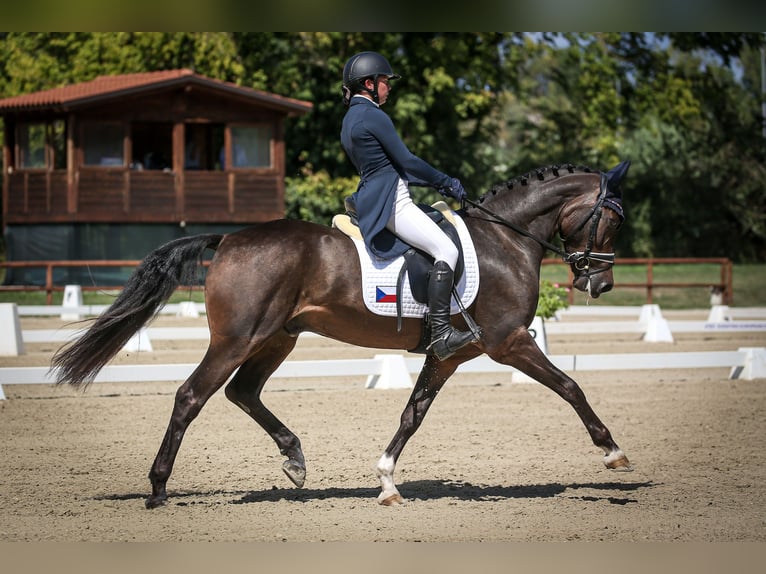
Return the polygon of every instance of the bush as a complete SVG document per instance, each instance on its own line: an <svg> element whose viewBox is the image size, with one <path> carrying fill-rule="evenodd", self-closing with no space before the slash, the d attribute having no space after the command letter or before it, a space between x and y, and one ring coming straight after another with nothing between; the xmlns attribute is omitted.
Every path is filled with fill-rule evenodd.
<svg viewBox="0 0 766 574"><path fill-rule="evenodd" d="M333 215L344 212L343 199L355 191L358 183L358 177L348 178L332 178L326 171L312 172L308 167L301 176L286 178L285 194L286 198L286 214L288 218L304 220L326 225L330 225Z"/></svg>
<svg viewBox="0 0 766 574"><path fill-rule="evenodd" d="M558 310L567 308L569 306L568 299L568 289L561 287L556 283L544 279L540 281L540 288L536 315L544 319L552 318Z"/></svg>

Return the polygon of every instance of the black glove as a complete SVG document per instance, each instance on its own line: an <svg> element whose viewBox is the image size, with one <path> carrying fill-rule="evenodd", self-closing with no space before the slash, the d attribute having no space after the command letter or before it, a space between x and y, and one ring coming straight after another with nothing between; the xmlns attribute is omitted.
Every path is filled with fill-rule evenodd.
<svg viewBox="0 0 766 574"><path fill-rule="evenodd" d="M451 197L461 201L467 198L467 194L462 185L459 179L455 178L451 178L451 185L447 187L443 187L439 189L439 192L446 197Z"/></svg>

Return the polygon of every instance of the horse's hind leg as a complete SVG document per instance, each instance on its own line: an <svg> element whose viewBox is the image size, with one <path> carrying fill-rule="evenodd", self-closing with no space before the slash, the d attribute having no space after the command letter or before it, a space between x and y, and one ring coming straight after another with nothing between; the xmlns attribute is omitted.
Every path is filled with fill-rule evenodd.
<svg viewBox="0 0 766 574"><path fill-rule="evenodd" d="M269 377L284 360L296 345L297 338L281 333L270 338L258 352L243 364L225 390L226 397L238 406L261 426L273 438L281 453L288 458L283 464L283 470L289 479L299 488L303 486L306 474L305 460L298 437L283 424L261 401L260 394Z"/></svg>
<svg viewBox="0 0 766 574"><path fill-rule="evenodd" d="M233 349L238 346L234 344L220 344L215 347L211 345L202 361L190 376L181 386L176 393L174 406L168 427L149 474L153 492L144 504L150 509L165 504L167 499L166 484L171 474L175 459L184 435L190 423L194 420L208 400L225 382L238 365L238 360L234 359Z"/></svg>

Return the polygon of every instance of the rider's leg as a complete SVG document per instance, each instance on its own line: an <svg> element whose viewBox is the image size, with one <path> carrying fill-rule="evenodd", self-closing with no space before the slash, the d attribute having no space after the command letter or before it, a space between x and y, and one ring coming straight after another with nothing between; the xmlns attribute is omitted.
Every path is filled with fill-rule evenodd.
<svg viewBox="0 0 766 574"><path fill-rule="evenodd" d="M450 325L450 306L452 289L454 282L454 270L460 254L454 244L441 230L435 222L412 203L406 183L400 182L393 213L386 227L409 244L428 253L434 258L435 262L429 281L428 293L431 322L431 343L427 348L441 360L446 359L459 349L475 340L474 333L458 331Z"/></svg>
<svg viewBox="0 0 766 574"><path fill-rule="evenodd" d="M431 255L435 261L444 261L454 271L459 255L458 249L433 220L414 204L410 196L409 190L405 182L400 179L393 211L386 226L388 229L407 243Z"/></svg>

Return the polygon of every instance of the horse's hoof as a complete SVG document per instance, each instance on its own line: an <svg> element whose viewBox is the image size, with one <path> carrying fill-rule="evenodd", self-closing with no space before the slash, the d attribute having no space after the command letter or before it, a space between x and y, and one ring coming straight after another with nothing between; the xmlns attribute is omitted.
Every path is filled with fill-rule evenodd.
<svg viewBox="0 0 766 574"><path fill-rule="evenodd" d="M608 469L623 472L627 472L634 471L628 459L623 452L618 450L604 457L604 464Z"/></svg>
<svg viewBox="0 0 766 574"><path fill-rule="evenodd" d="M145 504L146 509L152 509L157 508L161 506L165 506L167 503L167 496L151 496L146 499Z"/></svg>
<svg viewBox="0 0 766 574"><path fill-rule="evenodd" d="M282 464L282 469L286 475L295 486L299 488L302 488L304 484L306 475L306 469L304 465L294 460L287 460Z"/></svg>
<svg viewBox="0 0 766 574"><path fill-rule="evenodd" d="M396 506L404 504L405 501L399 493L397 492L391 494L381 493L378 497L378 503L383 506Z"/></svg>

